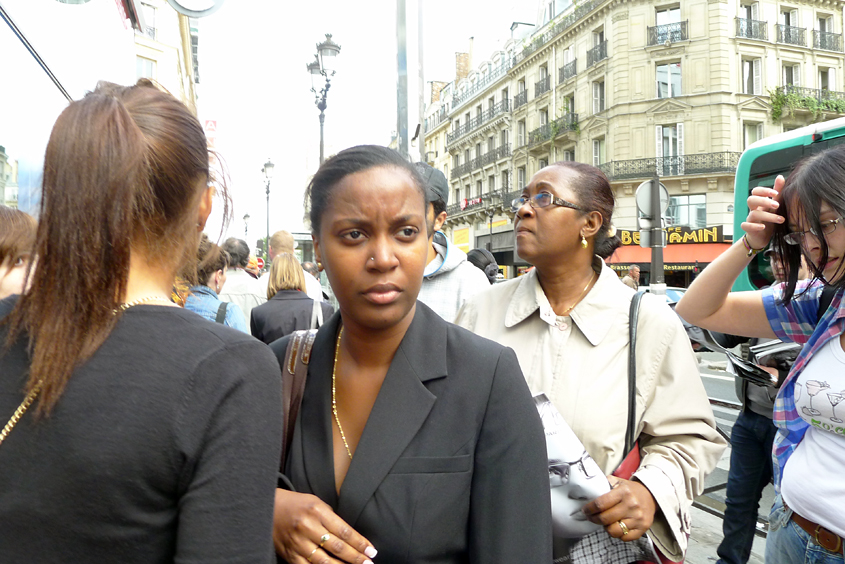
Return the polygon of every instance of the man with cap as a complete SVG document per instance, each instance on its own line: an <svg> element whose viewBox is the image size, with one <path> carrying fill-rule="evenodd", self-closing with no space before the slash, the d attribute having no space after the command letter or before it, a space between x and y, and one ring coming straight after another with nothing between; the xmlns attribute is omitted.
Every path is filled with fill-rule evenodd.
<svg viewBox="0 0 845 564"><path fill-rule="evenodd" d="M298 246L291 233L285 230L281 230L274 233L270 238L268 250L269 264L266 272L259 279L266 295L267 288L269 283L269 275L270 267L274 258L278 255L285 253L294 254L294 249ZM316 301L323 301L323 293L320 281L304 269L305 276L306 288L306 293L308 297Z"/></svg>
<svg viewBox="0 0 845 564"><path fill-rule="evenodd" d="M421 289L418 298L447 321L452 322L455 318L459 309L468 298L490 286L484 273L468 262L466 253L452 244L440 230L447 217L446 207L448 200L449 187L444 174L426 163L418 162L416 166L425 182L427 202L427 223L429 239L428 260Z"/></svg>

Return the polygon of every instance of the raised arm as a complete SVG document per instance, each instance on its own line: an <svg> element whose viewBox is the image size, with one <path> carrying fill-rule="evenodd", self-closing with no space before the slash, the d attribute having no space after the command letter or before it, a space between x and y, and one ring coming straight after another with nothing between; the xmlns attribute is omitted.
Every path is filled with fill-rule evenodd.
<svg viewBox="0 0 845 564"><path fill-rule="evenodd" d="M748 199L749 214L746 221L740 225L746 234L712 263L699 275L676 306L676 312L688 322L701 327L722 332L752 337L775 337L768 321L760 292L741 292L731 293L731 287L738 276L748 265L753 255L748 249L761 250L769 245L775 225L783 222L784 218L776 213L780 205L780 192L786 180L778 175L773 188L755 187Z"/></svg>

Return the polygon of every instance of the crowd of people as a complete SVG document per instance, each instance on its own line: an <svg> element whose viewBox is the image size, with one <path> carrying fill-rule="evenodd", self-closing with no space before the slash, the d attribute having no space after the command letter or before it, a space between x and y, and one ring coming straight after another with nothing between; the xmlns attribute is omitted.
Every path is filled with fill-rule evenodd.
<svg viewBox="0 0 845 564"><path fill-rule="evenodd" d="M245 242L234 238L217 245L203 232L215 198L228 202L227 184L210 169L206 138L196 117L176 99L143 79L129 88L103 82L59 116L46 149L39 219L0 206L0 414L8 417L0 441L0 562L165 562L412 563L683 562L691 530L690 508L724 449L682 322L660 298L637 291L639 272L633 268L623 281L603 262L621 244L612 221L615 198L605 174L590 165L561 161L539 170L512 204L517 252L534 267L516 280L501 281L493 253L479 248L466 255L442 233L449 193L444 173L381 146L353 146L324 161L306 189L315 263L298 263L292 234L280 230L268 240L269 271L258 277ZM838 224L845 213L845 148L814 155L772 188L754 188L745 236L701 274L676 309L687 321L727 333L807 343L781 387L764 390L774 402L774 480L778 492L767 549L770 562L802 562L808 548L818 547L831 562L842 562L840 508L845 492L835 474L845 461L845 440L833 399L845 353L845 314L839 314L845 238ZM729 294L731 280L772 240L786 280L760 293ZM579 443L574 456L562 451L538 412L541 399ZM598 496L586 494L588 480L608 481ZM828 310L818 308L825 287L836 288ZM306 377L298 394L287 386L301 368ZM798 281L802 256L811 271L810 280ZM330 305L318 277L324 277L339 310ZM824 390L834 410L815 397Z"/></svg>

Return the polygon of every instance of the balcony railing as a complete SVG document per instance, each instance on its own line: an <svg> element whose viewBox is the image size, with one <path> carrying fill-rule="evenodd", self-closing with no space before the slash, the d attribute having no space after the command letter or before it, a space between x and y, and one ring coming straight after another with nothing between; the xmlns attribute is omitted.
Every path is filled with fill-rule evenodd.
<svg viewBox="0 0 845 564"><path fill-rule="evenodd" d="M541 35L537 36L517 54L512 58L512 66L517 64L538 50L552 39L558 35L571 27L598 6L604 0L589 0L576 7L571 13L549 28Z"/></svg>
<svg viewBox="0 0 845 564"><path fill-rule="evenodd" d="M562 132L577 130L578 124L578 114L568 113L559 118L536 129L531 131L528 136L528 147L536 145L557 137Z"/></svg>
<svg viewBox="0 0 845 564"><path fill-rule="evenodd" d="M644 179L653 177L655 173L661 176L671 176L735 172L741 152L715 152L680 156L662 157L617 161L612 161L598 166L610 180L614 181Z"/></svg>
<svg viewBox="0 0 845 564"><path fill-rule="evenodd" d="M528 90L524 90L516 95L514 98L513 108L514 110L526 104L528 100Z"/></svg>
<svg viewBox="0 0 845 564"><path fill-rule="evenodd" d="M566 64L559 69L559 84L564 82L570 78L574 77L576 74L576 63L577 59L573 59L570 63Z"/></svg>
<svg viewBox="0 0 845 564"><path fill-rule="evenodd" d="M506 75L508 71L512 66L512 62L510 58L503 58L498 66L493 69L482 78L478 80L466 90L455 94L452 99L452 111L459 107L476 96L478 94L487 89L487 87L495 82L500 78Z"/></svg>
<svg viewBox="0 0 845 564"><path fill-rule="evenodd" d="M687 28L688 21L679 22L656 26L647 28L648 36L648 46L660 45L669 42L677 42L689 39Z"/></svg>
<svg viewBox="0 0 845 564"><path fill-rule="evenodd" d="M511 145L507 143L482 155L471 160L464 164L453 168L451 175L452 179L456 178L488 165L493 164L498 161L511 155Z"/></svg>
<svg viewBox="0 0 845 564"><path fill-rule="evenodd" d="M450 144L460 138L501 114L510 112L510 101L507 99L503 99L467 122L461 126L454 129L452 133L447 134L447 144Z"/></svg>
<svg viewBox="0 0 845 564"><path fill-rule="evenodd" d="M599 44L587 51L587 68L591 67L598 62L607 58L607 40L604 40Z"/></svg>
<svg viewBox="0 0 845 564"><path fill-rule="evenodd" d="M433 163L438 153L433 151L429 151L425 153L425 162L431 164Z"/></svg>
<svg viewBox="0 0 845 564"><path fill-rule="evenodd" d="M801 28L780 24L776 24L777 38L777 43L783 43L802 46L806 46L807 42L805 36L806 32L805 28Z"/></svg>
<svg viewBox="0 0 845 564"><path fill-rule="evenodd" d="M834 113L845 114L845 92L841 92L824 89L817 89L800 87L789 85L777 89L778 93L784 94L790 98L787 102L791 107L809 110L815 112L830 112Z"/></svg>
<svg viewBox="0 0 845 564"><path fill-rule="evenodd" d="M767 21L762 21L740 18L735 18L736 26L736 37L739 37L751 39L768 40L767 25Z"/></svg>
<svg viewBox="0 0 845 564"><path fill-rule="evenodd" d="M472 170L470 167L473 161L469 161L469 162L453 167L450 176L451 179L455 179L468 173Z"/></svg>
<svg viewBox="0 0 845 564"><path fill-rule="evenodd" d="M842 34L831 33L814 30L813 32L814 38L814 48L819 49L841 52L843 51L843 41Z"/></svg>
<svg viewBox="0 0 845 564"><path fill-rule="evenodd" d="M550 75L547 75L539 81L535 83L535 98L549 91L551 84L551 79Z"/></svg>

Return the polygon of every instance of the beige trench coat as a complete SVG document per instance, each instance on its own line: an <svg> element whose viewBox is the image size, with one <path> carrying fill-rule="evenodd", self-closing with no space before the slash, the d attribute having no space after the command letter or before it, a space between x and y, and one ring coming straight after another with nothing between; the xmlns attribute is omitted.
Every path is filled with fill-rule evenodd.
<svg viewBox="0 0 845 564"><path fill-rule="evenodd" d="M594 265L601 273L595 285L569 316L556 317L539 283L536 269L517 279L496 285L466 302L454 323L515 350L532 393L546 393L606 475L612 473L623 459L627 412L628 312L634 291L621 283L616 274L597 257ZM705 478L715 467L727 443L716 431L713 413L699 375L697 363L685 332L676 314L659 297L648 294L641 301L637 348L637 420L642 463L633 476L647 487L660 507L648 535L669 559L682 560L690 531L690 508L694 497L702 493Z"/></svg>

